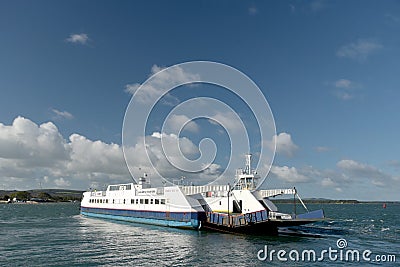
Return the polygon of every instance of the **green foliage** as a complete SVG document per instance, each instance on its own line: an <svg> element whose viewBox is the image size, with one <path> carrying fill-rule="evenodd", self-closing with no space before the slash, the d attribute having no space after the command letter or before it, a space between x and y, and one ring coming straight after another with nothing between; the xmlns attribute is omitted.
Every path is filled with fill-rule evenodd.
<svg viewBox="0 0 400 267"><path fill-rule="evenodd" d="M30 199L31 198L31 194L29 192L25 191L19 191L11 194L11 198L17 198L19 200L25 200L25 201Z"/></svg>
<svg viewBox="0 0 400 267"><path fill-rule="evenodd" d="M37 196L37 197L41 199L46 200L52 199L52 196L49 194L45 192L39 192Z"/></svg>

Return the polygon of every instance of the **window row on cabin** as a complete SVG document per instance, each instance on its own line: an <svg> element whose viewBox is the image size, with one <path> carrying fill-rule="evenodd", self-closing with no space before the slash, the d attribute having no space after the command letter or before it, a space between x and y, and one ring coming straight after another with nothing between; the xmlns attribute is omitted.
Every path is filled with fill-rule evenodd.
<svg viewBox="0 0 400 267"><path fill-rule="evenodd" d="M131 199L130 204L165 204L165 199ZM109 202L109 200L107 199L89 199L89 203L93 203L108 204ZM116 203L116 200L114 199L113 198L112 203L110 199L110 202L110 203L115 204L121 204L121 202L119 199L119 203ZM128 200L127 202L124 198L122 201L123 204L128 204Z"/></svg>
<svg viewBox="0 0 400 267"><path fill-rule="evenodd" d="M111 185L109 188L110 191L131 190L131 188L132 188L130 184L125 184L127 185Z"/></svg>

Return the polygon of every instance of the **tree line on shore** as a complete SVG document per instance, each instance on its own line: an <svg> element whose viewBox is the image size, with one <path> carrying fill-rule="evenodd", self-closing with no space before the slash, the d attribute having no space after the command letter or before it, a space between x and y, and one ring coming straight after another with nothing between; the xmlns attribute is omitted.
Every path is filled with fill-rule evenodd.
<svg viewBox="0 0 400 267"><path fill-rule="evenodd" d="M45 202L59 202L80 201L81 199L81 191L70 191L58 192L56 191L53 193L43 190L44 191L38 190L30 190L28 191L6 191L0 192L0 200L7 201L15 201L24 202L28 201ZM48 190L51 191L53 190Z"/></svg>

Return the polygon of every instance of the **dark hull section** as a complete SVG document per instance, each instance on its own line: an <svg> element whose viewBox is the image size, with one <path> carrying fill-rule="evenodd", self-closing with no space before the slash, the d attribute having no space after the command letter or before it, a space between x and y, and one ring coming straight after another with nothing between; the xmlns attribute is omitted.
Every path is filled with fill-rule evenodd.
<svg viewBox="0 0 400 267"><path fill-rule="evenodd" d="M312 211L301 215L297 215L295 218L289 219L280 219L282 218L269 219L268 216L267 211L263 210L258 212L236 215L231 215L219 213L207 212L207 220L203 224L203 228L216 231L245 234L264 235L277 235L279 228L284 228L292 226L297 226L317 222L325 219L323 210Z"/></svg>
<svg viewBox="0 0 400 267"><path fill-rule="evenodd" d="M206 229L216 231L231 233L249 234L256 235L274 235L278 234L279 228L302 225L316 222L321 221L321 219L309 220L304 220L297 219L293 220L281 220L267 221L256 223L250 223L246 225L240 226L234 226L222 225L206 222L203 224L203 228Z"/></svg>

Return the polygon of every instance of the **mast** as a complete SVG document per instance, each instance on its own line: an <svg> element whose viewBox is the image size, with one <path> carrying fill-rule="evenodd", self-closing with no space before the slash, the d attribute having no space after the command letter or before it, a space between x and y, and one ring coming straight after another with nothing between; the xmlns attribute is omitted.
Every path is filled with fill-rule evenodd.
<svg viewBox="0 0 400 267"><path fill-rule="evenodd" d="M249 153L245 155L246 159L245 172L247 174L251 174L251 158L252 154Z"/></svg>

